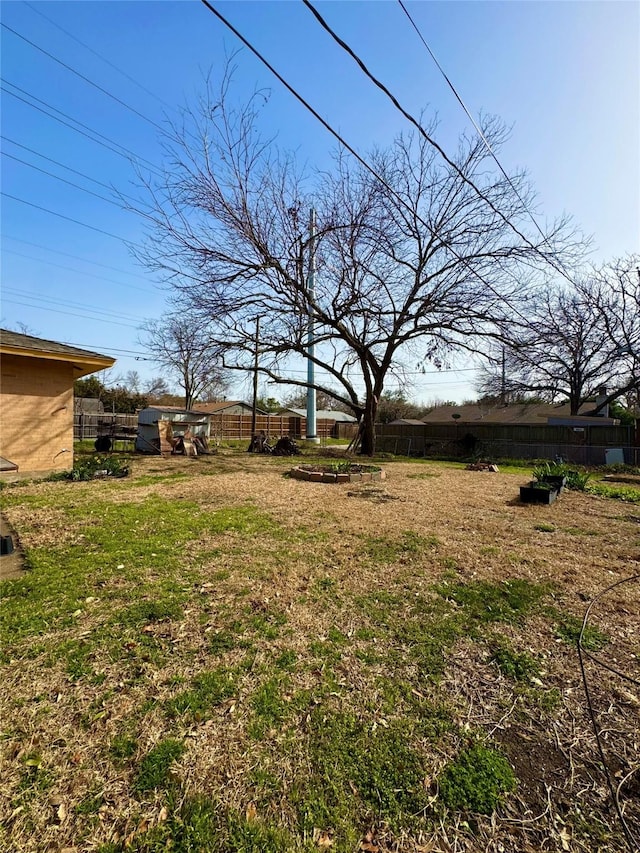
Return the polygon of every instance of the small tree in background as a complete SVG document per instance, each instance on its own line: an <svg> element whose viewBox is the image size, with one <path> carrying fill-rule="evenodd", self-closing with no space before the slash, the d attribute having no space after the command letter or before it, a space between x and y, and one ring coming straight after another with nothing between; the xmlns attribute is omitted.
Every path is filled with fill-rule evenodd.
<svg viewBox="0 0 640 853"><path fill-rule="evenodd" d="M184 407L189 410L198 399L208 403L225 394L227 386L224 372L220 366L221 346L215 343L210 328L200 317L187 313L164 315L161 319L149 321L143 326L141 342L148 350L156 362L166 370L184 392Z"/></svg>
<svg viewBox="0 0 640 853"><path fill-rule="evenodd" d="M517 318L505 331L502 340L488 355L487 366L480 372L479 393L510 401L536 398L552 402L565 398L569 401L571 414L577 414L582 404L596 397L601 388L606 388L606 395L601 395L597 411L619 398L638 391L640 380L640 286L637 269L640 257L629 257L623 261L592 270L588 277L572 285L550 286L530 299L526 317Z"/></svg>

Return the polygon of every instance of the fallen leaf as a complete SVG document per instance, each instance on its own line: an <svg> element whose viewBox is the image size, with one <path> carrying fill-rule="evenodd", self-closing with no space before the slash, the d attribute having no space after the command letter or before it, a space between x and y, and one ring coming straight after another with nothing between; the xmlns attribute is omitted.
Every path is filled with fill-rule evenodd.
<svg viewBox="0 0 640 853"><path fill-rule="evenodd" d="M332 846L334 842L331 836L328 832L314 828L313 834L313 838L318 847L326 849Z"/></svg>
<svg viewBox="0 0 640 853"><path fill-rule="evenodd" d="M569 843L571 839L571 834L566 827L562 827L559 833L560 838L562 845L563 850L568 851L570 850L570 845Z"/></svg>
<svg viewBox="0 0 640 853"><path fill-rule="evenodd" d="M160 811L158 817L158 823L161 823L166 821L168 817L168 810L166 806L163 806Z"/></svg>
<svg viewBox="0 0 640 853"><path fill-rule="evenodd" d="M57 812L57 817L60 823L64 822L66 818L68 813L67 808L63 801L59 806Z"/></svg>
<svg viewBox="0 0 640 853"><path fill-rule="evenodd" d="M246 820L249 822L257 820L257 810L254 802L250 802L247 807L245 814Z"/></svg>

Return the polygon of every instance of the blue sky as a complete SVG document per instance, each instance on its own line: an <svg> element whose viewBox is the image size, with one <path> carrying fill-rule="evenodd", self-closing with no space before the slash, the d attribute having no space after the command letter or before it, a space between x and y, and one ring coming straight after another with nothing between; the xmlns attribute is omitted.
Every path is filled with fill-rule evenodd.
<svg viewBox="0 0 640 853"><path fill-rule="evenodd" d="M197 95L207 69L219 76L226 56L239 48L233 36L200 2L2 2L2 282L0 326L15 328L22 323L34 334L102 351L117 357L116 374L136 369L143 378L159 373L137 340L139 324L162 314L167 294L154 277L134 262L124 243L141 241L144 228L135 215L113 204L112 186L122 193L134 192L135 175L129 161L106 147L116 143L153 164L160 163L159 129L176 108ZM593 240L593 261L604 261L640 249L640 4L633 2L482 2L449 2L406 2L419 28L474 116L481 111L499 115L513 130L500 158L506 170L525 167L537 189L539 222L567 212ZM361 154L408 128L403 118L320 27L301 2L234 2L213 3ZM320 12L412 113L425 108L439 115L438 139L449 152L470 123L395 0L348 2L318 2ZM258 85L272 92L263 116L265 129L312 167L327 165L335 141L245 49L236 58L235 87L240 98ZM413 377L416 401L473 398L473 371L462 361L457 371ZM34 169L33 165L98 194L99 198ZM80 225L6 196L10 195L85 224ZM102 134L102 146L78 132ZM51 111L76 131L35 109ZM75 74L41 51L45 51L75 70ZM247 386L238 385L236 393L247 397Z"/></svg>

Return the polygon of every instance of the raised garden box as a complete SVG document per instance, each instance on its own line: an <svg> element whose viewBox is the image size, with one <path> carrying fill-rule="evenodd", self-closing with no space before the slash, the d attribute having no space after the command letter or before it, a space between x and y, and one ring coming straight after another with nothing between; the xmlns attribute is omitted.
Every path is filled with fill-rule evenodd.
<svg viewBox="0 0 640 853"><path fill-rule="evenodd" d="M554 487L550 484L542 486L536 481L531 481L529 485L520 487L520 500L525 503L531 503L544 504L548 505L554 502L559 493L559 489Z"/></svg>
<svg viewBox="0 0 640 853"><path fill-rule="evenodd" d="M566 485L567 477L563 475L554 475L550 474L544 476L543 481L544 482L549 484L559 492L557 493L561 493Z"/></svg>

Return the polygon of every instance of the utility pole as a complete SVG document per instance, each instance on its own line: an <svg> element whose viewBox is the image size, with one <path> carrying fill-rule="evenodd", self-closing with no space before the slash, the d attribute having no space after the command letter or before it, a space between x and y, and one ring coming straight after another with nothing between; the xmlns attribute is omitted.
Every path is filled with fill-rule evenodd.
<svg viewBox="0 0 640 853"><path fill-rule="evenodd" d="M259 331L260 319L257 315L256 320L254 358L253 385L252 415L251 432L251 439L252 445L256 432L257 410L258 384L259 350Z"/></svg>
<svg viewBox="0 0 640 853"><path fill-rule="evenodd" d="M315 366L313 360L315 344L315 339L312 304L315 298L316 250L316 217L315 210L312 206L310 211L309 234L309 269L307 282L310 311L308 323L307 342L308 357L307 362L307 380L308 384L307 403L306 441L316 444L320 442L316 434L316 391L313 385L315 381Z"/></svg>

